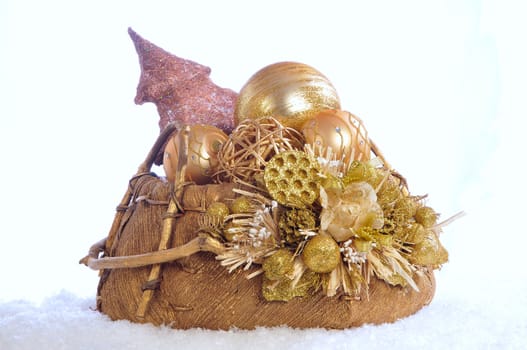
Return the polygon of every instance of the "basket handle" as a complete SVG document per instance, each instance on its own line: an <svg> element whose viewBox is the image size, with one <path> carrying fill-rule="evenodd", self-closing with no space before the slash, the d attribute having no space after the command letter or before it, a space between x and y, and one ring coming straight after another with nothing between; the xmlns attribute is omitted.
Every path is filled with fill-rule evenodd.
<svg viewBox="0 0 527 350"><path fill-rule="evenodd" d="M150 171L154 162L157 157L159 153L166 143L168 139L177 129L177 125L173 122L168 124L161 132L142 164L140 165L138 170L138 174L142 174Z"/></svg>
<svg viewBox="0 0 527 350"><path fill-rule="evenodd" d="M112 225L108 234L107 237L98 242L91 248L100 249L96 255L108 248L111 248L118 232L120 228L122 219L124 215L125 210L128 206L133 195L133 194L129 185L117 208ZM166 143L168 139L177 129L176 124L174 123L169 123L161 132L157 139L144 160L139 167L135 176L134 177L149 173L159 153ZM80 263L85 263L91 254L92 258L94 253L90 250L90 254L81 260Z"/></svg>

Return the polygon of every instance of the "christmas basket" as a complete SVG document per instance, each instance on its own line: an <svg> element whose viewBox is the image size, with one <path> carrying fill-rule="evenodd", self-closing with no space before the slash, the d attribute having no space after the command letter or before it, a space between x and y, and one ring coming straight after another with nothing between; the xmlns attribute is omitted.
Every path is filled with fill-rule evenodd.
<svg viewBox="0 0 527 350"><path fill-rule="evenodd" d="M289 62L264 68L270 75L256 74L237 96L234 124L221 129L210 124L171 122L165 123L159 136L135 175L130 179L126 193L119 204L108 236L92 246L81 262L101 273L97 293L97 309L112 319L171 326L179 329L198 328L217 329L268 327L285 325L297 328L344 328L395 321L413 314L432 301L435 290L434 270L447 261L448 255L438 239L441 230L449 220L438 223L438 214L425 203L426 197L412 195L403 176L393 170L378 148L368 136L362 122L357 116L341 110L326 82L313 84L319 74L307 80L312 89L308 91L292 81L284 83L289 90L293 85L303 98L319 103L291 116L283 112L254 111L265 104L257 94L268 86L269 75L273 84L292 71L301 72L299 81L306 81L305 65ZM165 177L152 172L153 163L164 163ZM324 98L312 97L316 88ZM281 89L273 85L271 96Z"/></svg>

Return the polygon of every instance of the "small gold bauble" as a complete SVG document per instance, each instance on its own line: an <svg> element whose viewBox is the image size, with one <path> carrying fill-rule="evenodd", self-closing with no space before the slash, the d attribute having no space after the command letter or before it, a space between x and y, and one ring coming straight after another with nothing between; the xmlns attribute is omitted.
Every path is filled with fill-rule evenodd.
<svg viewBox="0 0 527 350"><path fill-rule="evenodd" d="M302 253L302 257L303 261L308 268L315 272L322 273L326 273L330 272L336 268L340 262L340 250L338 245L331 236L319 234L310 239L306 244Z"/></svg>
<svg viewBox="0 0 527 350"><path fill-rule="evenodd" d="M340 109L340 101L335 89L329 80L321 73L312 67L305 64L293 62L279 62L265 67L254 74L242 88L238 97L235 108L234 116L235 126L245 119L255 119L265 116L272 116L278 119L283 125L299 130L303 123L319 111L326 109Z"/></svg>
<svg viewBox="0 0 527 350"><path fill-rule="evenodd" d="M245 196L241 196L234 199L234 200L231 205L231 209L233 214L248 213L252 211L253 210L253 206L250 200Z"/></svg>
<svg viewBox="0 0 527 350"><path fill-rule="evenodd" d="M236 229L239 226L235 225L232 221L230 221L226 223L222 233L224 238L228 241L231 242L236 240L239 234Z"/></svg>
<svg viewBox="0 0 527 350"><path fill-rule="evenodd" d="M304 136L306 144L310 144L317 156L326 156L327 149L331 148L331 154L334 159L343 160L349 164L354 160L365 160L369 159L369 144L364 133L361 132L361 125L354 122L354 118L352 114L343 110L327 109L319 112L303 124L301 131Z"/></svg>
<svg viewBox="0 0 527 350"><path fill-rule="evenodd" d="M220 202L214 202L208 208L207 207L206 214L216 218L219 220L217 221L223 222L226 216L230 214L228 206L224 203Z"/></svg>
<svg viewBox="0 0 527 350"><path fill-rule="evenodd" d="M192 181L199 185L206 184L211 182L211 177L216 170L218 163L217 157L222 145L225 143L228 137L222 130L216 127L208 125L191 125L188 139L188 151L187 164L185 172L185 180ZM178 166L179 148L182 143L183 133L184 129L179 131L170 139L165 148L163 163L164 168L168 181L174 182Z"/></svg>
<svg viewBox="0 0 527 350"><path fill-rule="evenodd" d="M267 164L264 173L264 179L266 187L270 195L279 203L289 207L303 208L311 204L318 198L320 186L318 180L319 168L319 164L316 160L309 157L306 153L301 151L292 150L276 154Z"/></svg>

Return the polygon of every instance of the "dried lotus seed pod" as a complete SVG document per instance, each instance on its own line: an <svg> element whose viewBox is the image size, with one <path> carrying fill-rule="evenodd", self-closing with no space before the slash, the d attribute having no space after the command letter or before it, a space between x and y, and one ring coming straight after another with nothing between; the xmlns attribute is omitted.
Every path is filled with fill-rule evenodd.
<svg viewBox="0 0 527 350"><path fill-rule="evenodd" d="M314 202L319 196L319 175L320 168L318 162L314 159L310 157L304 152L295 150L291 150L277 154L267 163L264 173L264 180L267 189L272 198L282 205L299 208L304 208Z"/></svg>

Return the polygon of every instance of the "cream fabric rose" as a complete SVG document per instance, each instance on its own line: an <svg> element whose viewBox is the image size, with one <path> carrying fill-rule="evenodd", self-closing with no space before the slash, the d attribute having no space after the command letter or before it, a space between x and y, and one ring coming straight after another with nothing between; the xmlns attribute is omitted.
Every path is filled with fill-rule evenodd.
<svg viewBox="0 0 527 350"><path fill-rule="evenodd" d="M375 191L371 185L365 182L356 182L348 185L343 189L333 188L325 189L321 186L320 193L320 198L323 209L321 213L321 229L327 232L338 242L344 241L352 237L355 230L363 226L370 226L375 229L381 229L384 223L383 216L383 212L380 206L377 202L377 197Z"/></svg>

